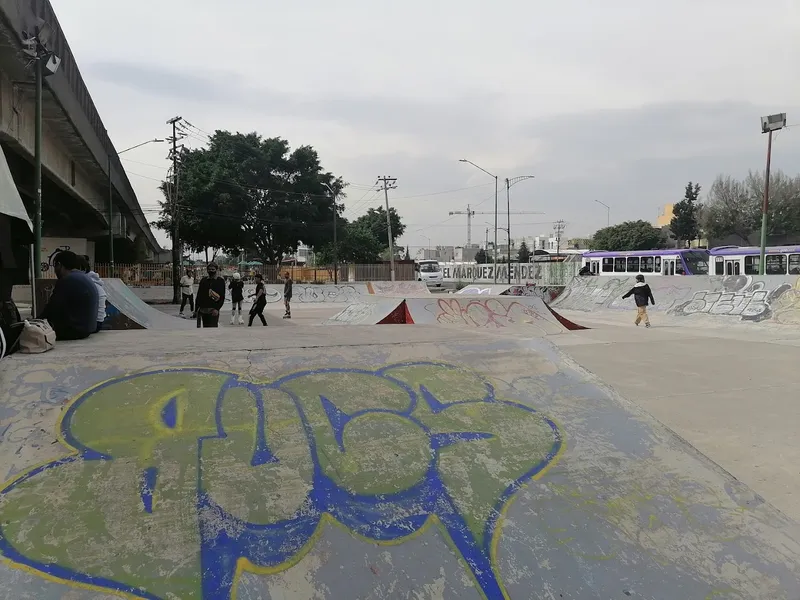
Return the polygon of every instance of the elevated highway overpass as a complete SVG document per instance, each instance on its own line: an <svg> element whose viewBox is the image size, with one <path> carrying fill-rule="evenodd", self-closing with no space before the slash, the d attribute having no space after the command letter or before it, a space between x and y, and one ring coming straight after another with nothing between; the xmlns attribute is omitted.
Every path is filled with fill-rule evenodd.
<svg viewBox="0 0 800 600"><path fill-rule="evenodd" d="M39 18L51 27L46 46L62 59L58 72L45 79L43 95L42 196L43 237L54 245L64 238L85 240L86 253L101 261L108 260L109 227L114 231L117 260L138 236L151 254L161 250L148 224L106 129L94 104L50 2L46 0L19 2L15 0L0 0L0 144L22 199L31 214L34 204L35 89L33 68L30 57L22 51L22 30L31 30ZM112 218L109 223L109 193L113 200ZM43 251L42 262L47 260L49 252Z"/></svg>

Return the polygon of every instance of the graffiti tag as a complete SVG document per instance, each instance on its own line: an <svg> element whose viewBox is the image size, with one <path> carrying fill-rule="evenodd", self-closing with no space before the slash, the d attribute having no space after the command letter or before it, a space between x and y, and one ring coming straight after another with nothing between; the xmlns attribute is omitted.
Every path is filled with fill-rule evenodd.
<svg viewBox="0 0 800 600"><path fill-rule="evenodd" d="M58 430L73 453L26 472L0 490L0 551L10 562L67 583L151 599L196 598L219 600L233 597L241 572L274 573L290 568L312 548L326 524L336 524L378 543L399 543L433 526L442 527L486 598L506 597L495 556L504 508L524 482L542 475L559 455L563 436L554 422L528 406L498 398L492 385L473 371L435 363L400 363L377 370L325 369L299 372L268 383L257 383L232 373L206 369L172 369L121 377L87 391L68 406Z"/></svg>

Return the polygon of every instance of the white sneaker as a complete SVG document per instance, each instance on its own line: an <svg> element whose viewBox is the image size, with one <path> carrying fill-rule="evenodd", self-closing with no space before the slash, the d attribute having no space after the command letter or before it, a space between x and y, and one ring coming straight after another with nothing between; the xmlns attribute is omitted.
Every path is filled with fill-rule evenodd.
<svg viewBox="0 0 800 600"><path fill-rule="evenodd" d="M242 325L244 324L244 320L243 320L242 316L239 316L238 324Z"/></svg>
<svg viewBox="0 0 800 600"><path fill-rule="evenodd" d="M181 318L185 318L185 316L183 312L179 312L179 317Z"/></svg>
<svg viewBox="0 0 800 600"><path fill-rule="evenodd" d="M235 319L236 318L232 317L231 316L230 325L234 325L235 323Z"/></svg>

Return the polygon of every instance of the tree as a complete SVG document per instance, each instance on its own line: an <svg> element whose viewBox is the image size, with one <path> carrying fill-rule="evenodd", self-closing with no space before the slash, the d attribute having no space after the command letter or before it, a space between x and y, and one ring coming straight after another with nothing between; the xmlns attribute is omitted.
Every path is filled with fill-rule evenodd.
<svg viewBox="0 0 800 600"><path fill-rule="evenodd" d="M199 251L211 247L235 254L243 248L253 249L265 264L278 264L285 255L294 252L301 242L312 247L322 246L332 238L333 207L327 185L339 196L346 185L340 179L322 169L317 152L311 146L302 146L291 152L287 141L280 138L263 138L255 133L245 134L217 131L211 137L207 148L189 151L181 156L177 192L181 237L192 249ZM170 182L161 187L165 195L161 216L156 227L171 230L175 195Z"/></svg>
<svg viewBox="0 0 800 600"><path fill-rule="evenodd" d="M764 174L757 172L750 172L745 180L741 181L729 176L718 176L710 188L701 215L701 222L706 235L712 239L722 239L734 235L746 244L751 243L752 236L757 235L761 228L761 217L764 189ZM786 236L800 231L800 176L790 177L779 171L774 171L770 178L770 197L767 236Z"/></svg>
<svg viewBox="0 0 800 600"><path fill-rule="evenodd" d="M366 228L371 232L375 239L379 241L383 249L389 248L388 238L386 212L383 207L376 208L370 208L367 213L357 218L353 223ZM390 207L389 212L391 223L393 245L399 237L404 233L405 227L402 223L401 219L394 207Z"/></svg>
<svg viewBox="0 0 800 600"><path fill-rule="evenodd" d="M488 256L485 249L481 248L476 252L475 258L475 262L478 264L486 264L488 261Z"/></svg>
<svg viewBox="0 0 800 600"><path fill-rule="evenodd" d="M377 262L384 247L364 221L357 220L351 223L342 217L339 221L337 241L337 260L341 263L347 263L368 264ZM326 265L333 264L333 242L328 242L315 251L318 264Z"/></svg>
<svg viewBox="0 0 800 600"><path fill-rule="evenodd" d="M699 238L699 228L698 215L700 206L698 202L699 194L702 187L698 184L693 184L691 181L686 185L684 199L673 206L673 216L670 222L671 237L679 242L679 246L683 246L685 242L691 241Z"/></svg>
<svg viewBox="0 0 800 600"><path fill-rule="evenodd" d="M597 249L612 251L623 251L642 250L663 248L665 244L664 234L661 230L652 226L649 222L642 220L629 221L616 225L600 229L594 234L592 246Z"/></svg>
<svg viewBox="0 0 800 600"><path fill-rule="evenodd" d="M518 253L517 259L519 263L527 263L530 261L531 253L525 241L523 240L519 248Z"/></svg>

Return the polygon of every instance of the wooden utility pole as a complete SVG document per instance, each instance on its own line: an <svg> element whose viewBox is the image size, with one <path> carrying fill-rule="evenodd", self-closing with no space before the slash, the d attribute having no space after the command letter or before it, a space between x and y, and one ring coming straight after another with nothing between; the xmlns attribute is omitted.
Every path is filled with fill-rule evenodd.
<svg viewBox="0 0 800 600"><path fill-rule="evenodd" d="M388 238L390 257L390 273L391 281L395 282L395 268L394 251L389 204L388 197L388 190L397 188L396 184L397 178L385 176L378 178L377 183L382 183L385 196L386 211Z"/></svg>

